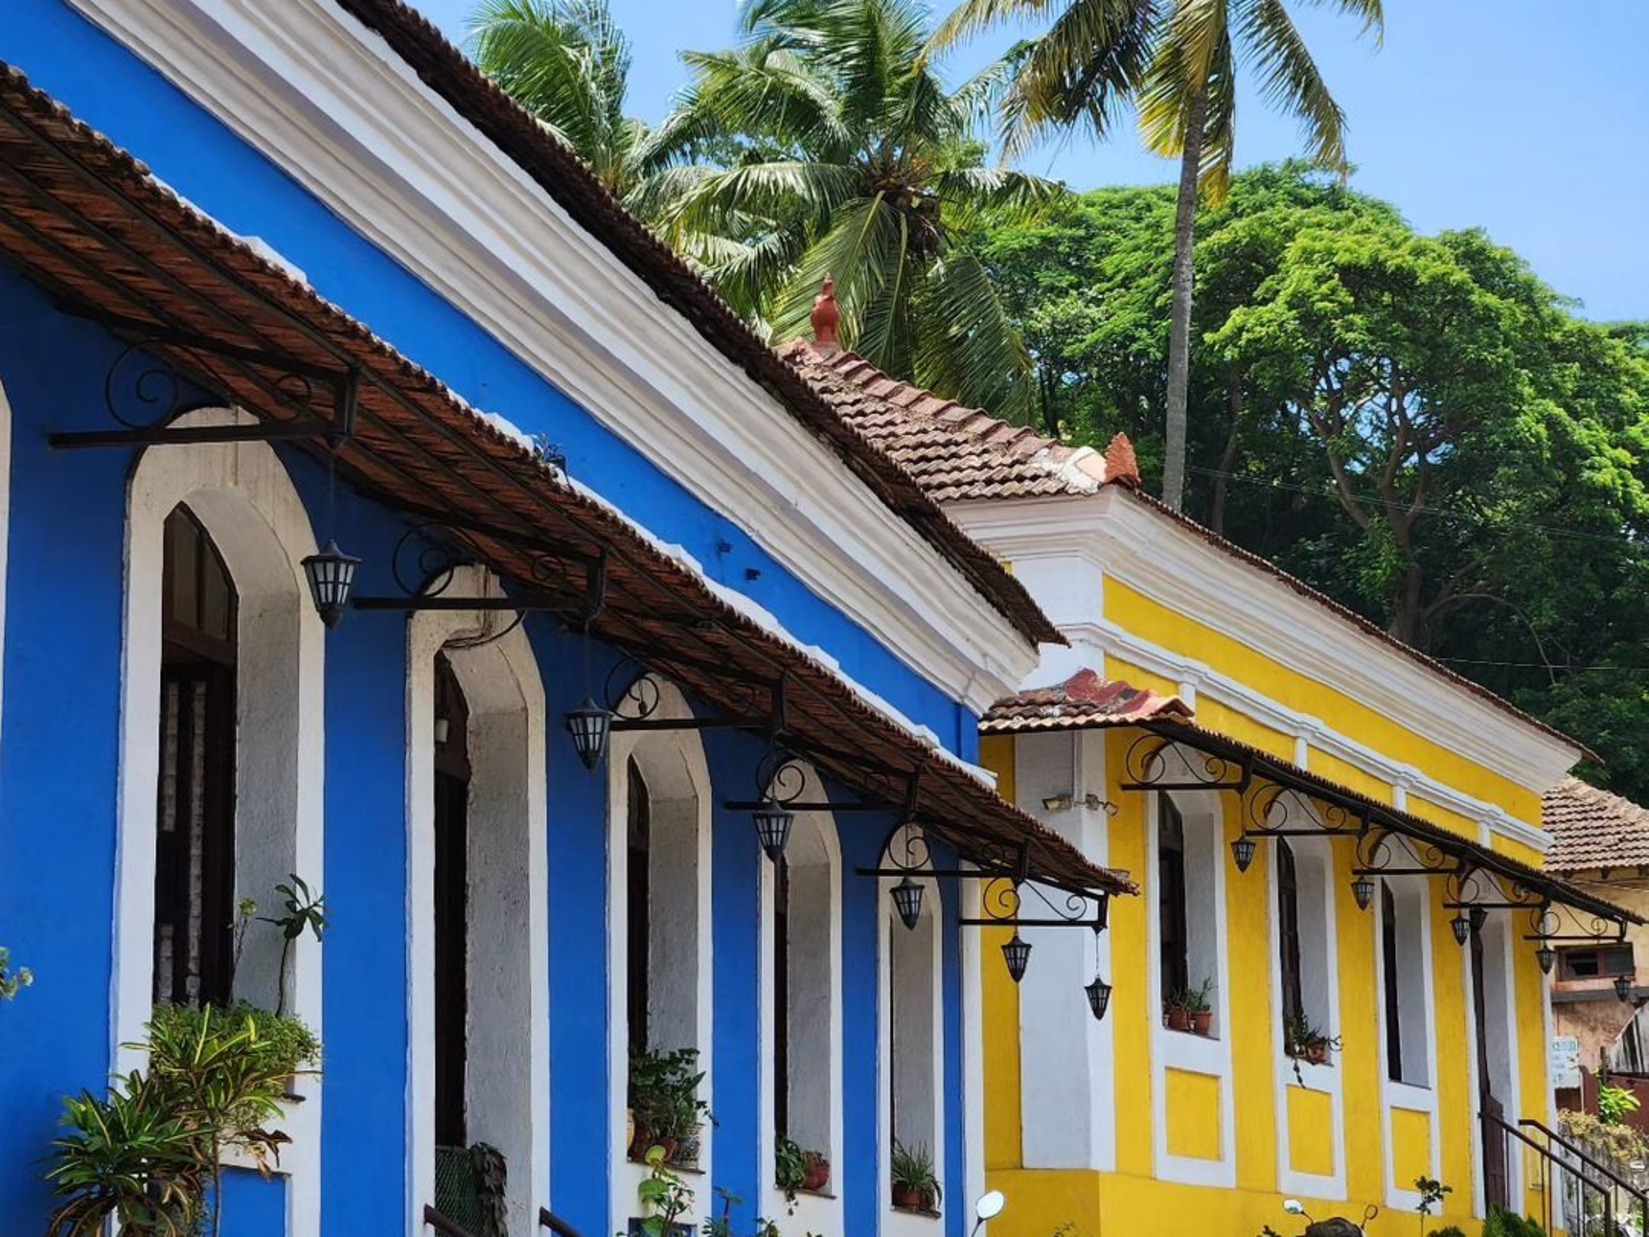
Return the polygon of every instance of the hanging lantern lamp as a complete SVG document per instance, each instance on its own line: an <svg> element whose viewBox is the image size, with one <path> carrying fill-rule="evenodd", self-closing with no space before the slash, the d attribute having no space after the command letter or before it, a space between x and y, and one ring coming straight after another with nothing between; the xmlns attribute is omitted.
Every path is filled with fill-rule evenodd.
<svg viewBox="0 0 1649 1237"><path fill-rule="evenodd" d="M760 844L764 852L773 863L778 864L783 858L794 821L794 813L771 798L751 814Z"/></svg>
<svg viewBox="0 0 1649 1237"><path fill-rule="evenodd" d="M592 697L587 696L581 704L564 715L566 727L572 738L577 755L587 770L594 771L606 754L613 715L610 711L596 704Z"/></svg>
<svg viewBox="0 0 1649 1237"><path fill-rule="evenodd" d="M337 626L346 610L360 559L342 552L334 540L329 539L322 551L302 559L302 565L310 590L313 604L324 625L330 630Z"/></svg>
<svg viewBox="0 0 1649 1237"><path fill-rule="evenodd" d="M1103 1021L1112 995L1112 987L1097 974L1092 982L1084 988L1091 1010L1096 1021Z"/></svg>
<svg viewBox="0 0 1649 1237"><path fill-rule="evenodd" d="M1245 873L1249 870L1256 853L1256 842L1245 833L1231 842L1230 847L1235 864L1240 873Z"/></svg>
<svg viewBox="0 0 1649 1237"><path fill-rule="evenodd" d="M896 910L902 922L907 929L914 930L922 916L924 887L907 876L902 879L891 891Z"/></svg>
<svg viewBox="0 0 1649 1237"><path fill-rule="evenodd" d="M1355 902L1360 910L1367 911L1372 903L1374 891L1374 881L1366 875L1359 875L1350 883Z"/></svg>
<svg viewBox="0 0 1649 1237"><path fill-rule="evenodd" d="M1021 981L1025 973L1032 947L1020 937L1016 929L1012 938L1001 947L1011 979L1017 984Z"/></svg>
<svg viewBox="0 0 1649 1237"><path fill-rule="evenodd" d="M1467 941L1471 932L1471 921L1463 915L1458 914L1450 920L1450 926L1455 938L1459 944L1464 945Z"/></svg>
<svg viewBox="0 0 1649 1237"><path fill-rule="evenodd" d="M1556 957L1555 951L1548 945L1542 944L1536 951L1536 958L1542 972L1548 975L1552 972Z"/></svg>

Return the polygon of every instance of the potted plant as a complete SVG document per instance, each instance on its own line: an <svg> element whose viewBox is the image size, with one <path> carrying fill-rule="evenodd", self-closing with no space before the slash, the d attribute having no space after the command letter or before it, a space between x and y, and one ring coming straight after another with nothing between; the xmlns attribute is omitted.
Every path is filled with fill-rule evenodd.
<svg viewBox="0 0 1649 1237"><path fill-rule="evenodd" d="M1332 1052L1340 1050L1341 1040L1339 1036L1330 1036L1312 1025L1303 1013L1296 1013L1285 1025L1285 1051L1288 1056L1318 1065L1327 1064Z"/></svg>
<svg viewBox="0 0 1649 1237"><path fill-rule="evenodd" d="M891 1154L892 1203L898 1209L928 1212L934 1211L942 1197L941 1187L936 1177L932 1159L925 1145L919 1145L912 1151L895 1139Z"/></svg>
<svg viewBox="0 0 1649 1237"><path fill-rule="evenodd" d="M1207 977L1197 986L1186 990L1182 995L1182 1003L1190 1024L1189 1029L1199 1036L1208 1036L1211 1030L1212 1018L1211 997L1215 987L1214 979Z"/></svg>
<svg viewBox="0 0 1649 1237"><path fill-rule="evenodd" d="M1164 1000L1164 1015L1166 1026L1172 1031L1189 1032L1192 1026L1191 1015L1188 1003L1188 993L1183 989L1177 989Z"/></svg>
<svg viewBox="0 0 1649 1237"><path fill-rule="evenodd" d="M651 1051L631 1056L628 1105L634 1115L635 1132L629 1146L629 1158L645 1162L652 1147L663 1148L663 1163L693 1166L697 1161L704 1120L708 1117L708 1106L697 1094L705 1073L697 1068L698 1054L694 1048L668 1051Z"/></svg>
<svg viewBox="0 0 1649 1237"><path fill-rule="evenodd" d="M830 1161L822 1152L810 1150L804 1153L804 1177L801 1189L810 1192L822 1192L829 1187L831 1171Z"/></svg>
<svg viewBox="0 0 1649 1237"><path fill-rule="evenodd" d="M775 1145L775 1182L789 1202L794 1202L796 1192L804 1188L806 1177L806 1163L804 1151L794 1140L784 1135L778 1135Z"/></svg>

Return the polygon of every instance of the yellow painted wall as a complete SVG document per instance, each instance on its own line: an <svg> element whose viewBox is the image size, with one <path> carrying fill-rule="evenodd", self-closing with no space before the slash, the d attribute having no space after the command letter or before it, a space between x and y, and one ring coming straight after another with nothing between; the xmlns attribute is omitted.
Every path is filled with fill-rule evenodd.
<svg viewBox="0 0 1649 1237"><path fill-rule="evenodd" d="M1200 1160L1217 1161L1223 1158L1220 1078L1173 1067L1164 1070L1167 1127L1166 1146L1170 1155Z"/></svg>
<svg viewBox="0 0 1649 1237"><path fill-rule="evenodd" d="M1397 1181L1407 1183L1431 1174L1431 1130L1429 1114L1395 1107L1391 1113L1390 1134L1392 1146L1394 1176Z"/></svg>
<svg viewBox="0 0 1649 1237"><path fill-rule="evenodd" d="M1162 606L1120 580L1107 576L1104 587L1105 618L1178 654L1193 657L1219 672L1249 686L1287 708L1329 721L1338 731L1400 763L1411 765L1446 785L1500 807L1519 819L1538 827L1541 819L1540 797L1442 745L1413 734L1376 711L1347 698L1297 670L1269 658L1211 626ZM1117 660L1111 675L1160 690L1177 691L1177 684L1163 684L1158 676L1134 677L1138 669ZM1228 730L1234 736L1264 747L1264 741ZM1389 786L1377 797L1389 798Z"/></svg>
<svg viewBox="0 0 1649 1237"><path fill-rule="evenodd" d="M1290 1167L1297 1172L1325 1177L1335 1174L1333 1114L1332 1096L1327 1092L1291 1084L1286 1087L1286 1110L1290 1133Z"/></svg>
<svg viewBox="0 0 1649 1237"><path fill-rule="evenodd" d="M1018 991L994 960L996 936L984 947L986 1116L985 1139L989 1185L1007 1192L1010 1207L993 1226L993 1237L1082 1237L1174 1237L1203 1232L1249 1237L1266 1224L1284 1233L1296 1231L1283 1212L1279 1178L1278 1086L1284 1084L1292 1166L1300 1172L1332 1173L1333 1111L1324 1094L1302 1092L1283 1071L1269 988L1271 960L1270 846L1263 842L1248 873L1239 875L1224 851L1230 1022L1224 1033L1232 1037L1236 1189L1215 1189L1158 1181L1154 1174L1152 1031L1161 1011L1147 1008L1149 987L1148 916L1156 912L1152 876L1146 869L1148 794L1122 790L1124 754L1138 732L1118 731L1107 735L1107 796L1119 809L1110 822L1110 865L1130 871L1143 888L1143 897L1113 899L1110 926L1117 1170L1113 1173L1025 1169L1022 1153ZM1357 908L1351 892L1351 848L1336 845L1333 876L1339 997L1338 1026L1343 1103L1342 1124L1349 1201L1302 1200L1314 1214L1359 1216L1368 1202L1382 1207L1369 1237L1413 1237L1417 1216L1385 1210L1385 1160L1388 1120L1383 1101L1384 1062L1379 1047L1375 915ZM1430 884L1441 1177L1455 1189L1426 1229L1452 1224L1476 1234L1470 1214L1474 1168L1464 955L1449 929L1441 881ZM1219 1156L1218 1080L1178 1069L1163 1071L1168 1120L1162 1135L1171 1153L1192 1158ZM1544 1114L1545 1058L1538 969L1527 949L1517 949L1517 993L1524 1111ZM1425 1170L1430 1135L1423 1116L1398 1112L1393 1119L1401 1140L1394 1170L1404 1186ZM988 738L981 755L1011 797L1016 773L1012 743ZM1244 815L1237 794L1224 793L1226 842L1239 835Z"/></svg>

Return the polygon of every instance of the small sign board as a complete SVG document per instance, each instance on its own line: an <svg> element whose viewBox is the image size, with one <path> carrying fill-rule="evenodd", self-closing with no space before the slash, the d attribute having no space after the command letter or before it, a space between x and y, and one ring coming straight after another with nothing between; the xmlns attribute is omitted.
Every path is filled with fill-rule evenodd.
<svg viewBox="0 0 1649 1237"><path fill-rule="evenodd" d="M1555 1089L1574 1089L1581 1087L1580 1047L1578 1038L1573 1036L1553 1036L1549 1062L1550 1084Z"/></svg>

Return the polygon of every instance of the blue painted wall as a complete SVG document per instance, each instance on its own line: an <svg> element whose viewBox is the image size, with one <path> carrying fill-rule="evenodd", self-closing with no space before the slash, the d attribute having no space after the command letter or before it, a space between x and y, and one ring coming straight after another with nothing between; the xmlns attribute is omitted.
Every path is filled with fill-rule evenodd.
<svg viewBox="0 0 1649 1237"><path fill-rule="evenodd" d="M543 433L566 450L571 472L645 525L687 549L715 577L738 588L771 610L799 640L827 649L850 676L874 688L908 716L932 728L947 746L973 760L977 752L977 717L945 695L803 585L730 520L661 472L390 258L362 239L290 178L61 0L6 0L0 23L0 59L19 66L40 87L150 166L156 175L235 232L264 239L305 272L314 286L478 407L503 415L530 433Z"/></svg>
<svg viewBox="0 0 1649 1237"><path fill-rule="evenodd" d="M13 467L3 708L0 712L0 940L40 975L37 985L0 1011L0 1211L19 1232L39 1231L51 1203L40 1177L64 1093L101 1087L110 1058L109 1022L126 484L135 457L122 450L50 452L44 431L102 424L102 378L120 346L99 327L58 314L40 288L0 267L0 379L12 408ZM327 639L326 889L333 918L324 953L323 1233L328 1237L401 1237L405 1230L407 836L405 818L405 618L354 613ZM605 778L584 772L555 719L583 693L581 644L538 618L527 629L549 698L548 808L553 1206L590 1237L606 1232L610 1190L606 1143L609 1062L607 1032ZM716 1179L700 1184L757 1199L764 1169L756 1163L759 854L747 815L717 808L713 841ZM874 881L843 875L846 1151L836 1168L852 1235L874 1234L884 1207L877 1188L878 1010L876 951L883 914ZM387 564L403 522L344 490L334 520L340 538L364 557L362 591L390 592ZM284 1185L235 1174L227 1185L228 1237L270 1237L283 1229ZM961 1181L959 978L954 938L945 945L948 1178ZM715 801L748 797L760 742L720 732L707 744ZM872 865L890 818L843 816L843 866ZM325 513L325 474L299 451L281 455L310 513ZM957 1198L947 1237L961 1231ZM614 655L598 648L597 676Z"/></svg>
<svg viewBox="0 0 1649 1237"><path fill-rule="evenodd" d="M0 267L0 375L14 418L10 554L0 729L0 941L39 976L35 987L0 1011L0 1210L6 1231L40 1232L50 1201L40 1178L64 1092L101 1088L109 1062L124 524L129 451L49 452L45 430L104 427L102 378L120 346L98 327L59 315L38 287ZM0 56L148 163L162 179L241 233L261 236L307 272L318 287L472 401L564 445L574 474L779 616L796 636L829 650L849 672L972 759L977 750L975 719L791 576L729 520L657 470L409 274L358 237L294 183L59 0L2 0ZM327 640L326 885L334 920L326 944L323 1229L327 1237L405 1234L407 1005L404 619L354 614ZM606 1100L611 1070L607 1032L605 779L583 771L555 720L584 693L580 647L548 620L527 625L549 699L548 812L553 1206L589 1237L602 1237L610 1214ZM747 817L717 809L714 848L716 1182L749 1200L760 1197L756 1150L758 854ZM882 914L874 882L843 875L846 1154L835 1170L853 1237L875 1233L884 1207L877 1185L877 945ZM339 540L364 558L362 589L389 592L386 564L402 523L345 492L335 518ZM283 1230L283 1186L235 1174L228 1185L229 1237L269 1237ZM945 947L949 1180L961 1183L959 973L953 932ZM707 749L718 798L745 798L759 745L744 736L714 735ZM872 864L888 820L843 817L843 865ZM281 453L310 512L324 512L324 476L300 452ZM960 1234L960 1199L955 1199L949 1237Z"/></svg>

